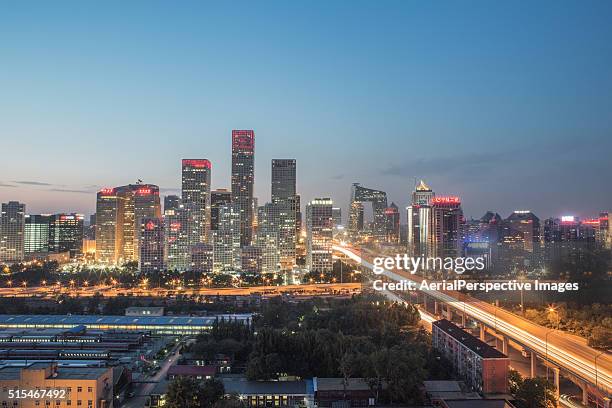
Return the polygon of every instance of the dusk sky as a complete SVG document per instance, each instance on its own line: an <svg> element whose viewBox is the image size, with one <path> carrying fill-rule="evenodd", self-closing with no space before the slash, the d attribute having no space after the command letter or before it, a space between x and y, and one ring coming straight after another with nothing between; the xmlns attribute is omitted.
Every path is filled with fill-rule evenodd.
<svg viewBox="0 0 612 408"><path fill-rule="evenodd" d="M466 216L480 217L489 208L506 217L514 209L531 209L542 218L571 214L587 217L612 208L612 1L558 1L529 2L456 1L304 2L187 2L3 2L0 6L0 202L18 200L26 203L28 213L71 211L94 213L96 189L125 184L139 180L160 185L163 195L180 192L180 158L209 158L213 164L213 188L229 187L231 129L254 129L256 137L256 195L263 204L270 197L270 159L297 158L298 187L303 203L315 197L331 196L346 211L352 182L387 191L390 199L403 209L408 203L415 179L424 179L439 194L461 195Z"/></svg>

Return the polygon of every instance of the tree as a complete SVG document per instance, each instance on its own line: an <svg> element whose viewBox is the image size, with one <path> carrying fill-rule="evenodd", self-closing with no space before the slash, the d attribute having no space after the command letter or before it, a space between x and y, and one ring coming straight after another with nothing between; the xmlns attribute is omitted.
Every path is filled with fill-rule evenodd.
<svg viewBox="0 0 612 408"><path fill-rule="evenodd" d="M514 397L519 401L521 406L525 408L556 408L558 401L555 393L556 387L544 378L536 377L538 378L531 378L523 379Z"/></svg>
<svg viewBox="0 0 612 408"><path fill-rule="evenodd" d="M169 383L166 401L167 408L200 408L200 402L198 398L198 394L199 384L194 379L186 377L180 377Z"/></svg>
<svg viewBox="0 0 612 408"><path fill-rule="evenodd" d="M179 377L169 384L166 402L168 408L194 408L211 407L223 397L225 392L223 384L219 380L213 379L206 380L203 383L189 377Z"/></svg>

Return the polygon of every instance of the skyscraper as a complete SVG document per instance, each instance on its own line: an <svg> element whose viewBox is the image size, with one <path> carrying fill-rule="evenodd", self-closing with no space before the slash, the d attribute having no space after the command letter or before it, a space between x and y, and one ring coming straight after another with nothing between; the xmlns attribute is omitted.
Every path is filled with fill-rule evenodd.
<svg viewBox="0 0 612 408"><path fill-rule="evenodd" d="M237 270L241 268L240 257L240 211L237 205L233 204L227 204L219 208L219 220L218 229L213 232L213 270L216 273L226 270Z"/></svg>
<svg viewBox="0 0 612 408"><path fill-rule="evenodd" d="M231 203L231 191L224 189L218 189L212 191L211 196L211 230L218 230L219 214L219 209L220 207Z"/></svg>
<svg viewBox="0 0 612 408"><path fill-rule="evenodd" d="M10 263L23 261L24 257L25 221L25 205L16 201L10 201L7 203L2 203L0 217L0 261Z"/></svg>
<svg viewBox="0 0 612 408"><path fill-rule="evenodd" d="M278 236L278 242L280 253L280 266L282 270L291 270L296 263L296 244L297 242L296 229L297 217L299 212L298 203L298 199L296 193L296 159L273 159L271 170L271 194L272 202L267 211L272 213L266 218L273 223Z"/></svg>
<svg viewBox="0 0 612 408"><path fill-rule="evenodd" d="M96 260L103 263L120 264L131 261L138 261L139 255L139 245L140 219L145 218L161 218L161 207L158 186L150 184L132 184L113 188L105 188L98 192L97 198L96 221Z"/></svg>
<svg viewBox="0 0 612 408"><path fill-rule="evenodd" d="M332 244L333 234L332 213L333 201L329 198L315 198L306 206L307 230L307 249L306 266L310 271L323 272L331 272L333 267L332 256Z"/></svg>
<svg viewBox="0 0 612 408"><path fill-rule="evenodd" d="M540 221L538 217L529 210L516 210L507 219L503 221L503 231L504 236L518 233L522 238L524 245L524 250L532 253L537 245L539 248L540 236Z"/></svg>
<svg viewBox="0 0 612 408"><path fill-rule="evenodd" d="M69 252L71 258L75 258L81 256L83 252L83 242L84 220L84 215L72 213L70 214L55 214L50 217L49 230L49 252L61 253L62 252Z"/></svg>
<svg viewBox="0 0 612 408"><path fill-rule="evenodd" d="M462 240L463 214L459 197L453 196L438 196L431 199L431 216L429 234L429 243L431 247L435 252L436 256L453 257L461 256Z"/></svg>
<svg viewBox="0 0 612 408"><path fill-rule="evenodd" d="M400 219L399 210L397 206L392 202L390 206L385 210L386 241L389 243L398 244L400 240Z"/></svg>
<svg viewBox="0 0 612 408"><path fill-rule="evenodd" d="M386 235L385 220L385 210L387 207L387 197L385 192L371 189L360 186L359 183L353 183L351 191L351 199L349 219L349 231L352 237L357 237L364 232L364 211L363 202L369 202L372 204L373 214L373 220L371 228L368 228L367 233L380 240L384 240Z"/></svg>
<svg viewBox="0 0 612 408"><path fill-rule="evenodd" d="M49 252L49 229L51 216L46 214L42 215L35 215L25 214L25 229L24 250L25 254Z"/></svg>
<svg viewBox="0 0 612 408"><path fill-rule="evenodd" d="M139 271L145 274L163 271L165 267L164 258L164 224L161 218L153 217L142 217L139 221L140 225L139 240Z"/></svg>
<svg viewBox="0 0 612 408"><path fill-rule="evenodd" d="M116 263L118 250L118 198L116 188L104 188L97 193L96 208L96 228L95 232L96 242L96 252L95 256L96 262L110 264Z"/></svg>
<svg viewBox="0 0 612 408"><path fill-rule="evenodd" d="M187 227L189 238L189 245L193 246L198 243L205 243L209 242L210 227L211 221L211 172L212 166L210 161L206 159L182 159L182 202L189 214Z"/></svg>
<svg viewBox="0 0 612 408"><path fill-rule="evenodd" d="M165 245L166 261L168 269L172 270L185 271L190 268L190 259L191 249L189 245L187 226L188 226L188 212L181 203L177 209L169 209L164 212L165 230Z"/></svg>
<svg viewBox="0 0 612 408"><path fill-rule="evenodd" d="M253 237L254 207L253 193L254 189L254 145L255 143L253 130L232 130L232 164L231 177L232 203L238 207L240 215L240 242L241 246L250 245Z"/></svg>
<svg viewBox="0 0 612 408"><path fill-rule="evenodd" d="M175 195L166 195L164 198L164 206L163 211L169 210L176 209L179 207L181 201L179 196Z"/></svg>
<svg viewBox="0 0 612 408"><path fill-rule="evenodd" d="M280 202L287 202L290 200L294 201L296 193L296 159L272 159L271 176L271 197L273 203Z"/></svg>
<svg viewBox="0 0 612 408"><path fill-rule="evenodd" d="M407 236L408 250L410 253L420 255L425 253L429 234L429 226L431 209L430 204L435 195L432 189L422 180L415 188L415 190L412 194L412 200L410 205L406 207L407 215Z"/></svg>

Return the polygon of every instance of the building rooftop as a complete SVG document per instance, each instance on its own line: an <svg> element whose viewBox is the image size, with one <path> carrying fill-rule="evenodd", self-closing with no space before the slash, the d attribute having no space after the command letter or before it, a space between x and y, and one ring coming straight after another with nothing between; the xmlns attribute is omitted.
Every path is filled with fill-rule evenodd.
<svg viewBox="0 0 612 408"><path fill-rule="evenodd" d="M468 390L468 389L464 382L453 380L442 380L438 381L425 381L423 382L425 390L429 398L433 400L450 399L472 400L477 399L481 399L481 397L478 393Z"/></svg>
<svg viewBox="0 0 612 408"><path fill-rule="evenodd" d="M109 368L89 367L56 367L56 375L52 377L55 380L75 379L88 380L95 380L109 371ZM36 362L24 367L7 366L0 368L0 381L20 380L21 376L21 370L43 370L49 367L50 364L56 365L55 363L43 362Z"/></svg>
<svg viewBox="0 0 612 408"><path fill-rule="evenodd" d="M214 376L217 370L215 366L209 365L205 366L185 365L174 365L169 368L167 373L169 377L173 375L178 376Z"/></svg>
<svg viewBox="0 0 612 408"><path fill-rule="evenodd" d="M454 324L446 319L440 319L432 324L437 327L458 341L469 349L483 358L507 358L507 356L502 353Z"/></svg>
<svg viewBox="0 0 612 408"><path fill-rule="evenodd" d="M224 377L220 378L225 388L225 392L228 394L236 393L240 395L307 395L309 392L308 381L304 380L294 381L250 381L241 376L239 377Z"/></svg>
<svg viewBox="0 0 612 408"><path fill-rule="evenodd" d="M204 327L212 325L218 319L246 321L251 319L252 314L224 314L220 315L201 317L175 316L114 316L92 315L0 315L0 327L10 327L32 325L31 329L36 325L64 325L68 327L72 326L105 325L136 326L200 326Z"/></svg>
<svg viewBox="0 0 612 408"><path fill-rule="evenodd" d="M323 378L315 377L313 380L314 391L329 391L344 390L343 378ZM346 388L347 391L369 391L370 388L365 379L361 378L349 378Z"/></svg>

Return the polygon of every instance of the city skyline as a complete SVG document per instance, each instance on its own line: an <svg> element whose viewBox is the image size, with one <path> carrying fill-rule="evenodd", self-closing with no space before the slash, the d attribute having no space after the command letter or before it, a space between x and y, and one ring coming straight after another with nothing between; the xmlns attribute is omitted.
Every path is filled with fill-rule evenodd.
<svg viewBox="0 0 612 408"><path fill-rule="evenodd" d="M612 167L611 152L612 52L609 48L611 5L603 2L586 4L566 1L533 3L525 14L522 5L477 3L439 7L391 2L384 7L341 3L309 8L278 3L265 9L244 3L239 14L222 5L184 3L180 8L160 3L122 5L121 18L110 8L75 4L3 6L0 42L6 51L0 83L5 97L0 100L0 133L4 154L0 166L0 201L18 200L27 204L29 213L64 212L94 213L96 191L103 187L132 183L139 179L161 186L162 195L180 193L180 160L187 157L208 157L213 163L212 188L231 188L231 129L253 129L257 135L255 196L261 204L270 200L270 160L277 158L296 158L298 191L304 204L317 197L330 197L347 214L352 182L384 192L399 206L403 224L415 180L424 179L437 193L462 196L466 217L479 217L490 209L506 217L515 209L530 209L542 218L572 214L587 218L610 208L612 192L607 186ZM496 24L511 17L513 25ZM31 24L40 29L27 31Z"/></svg>

